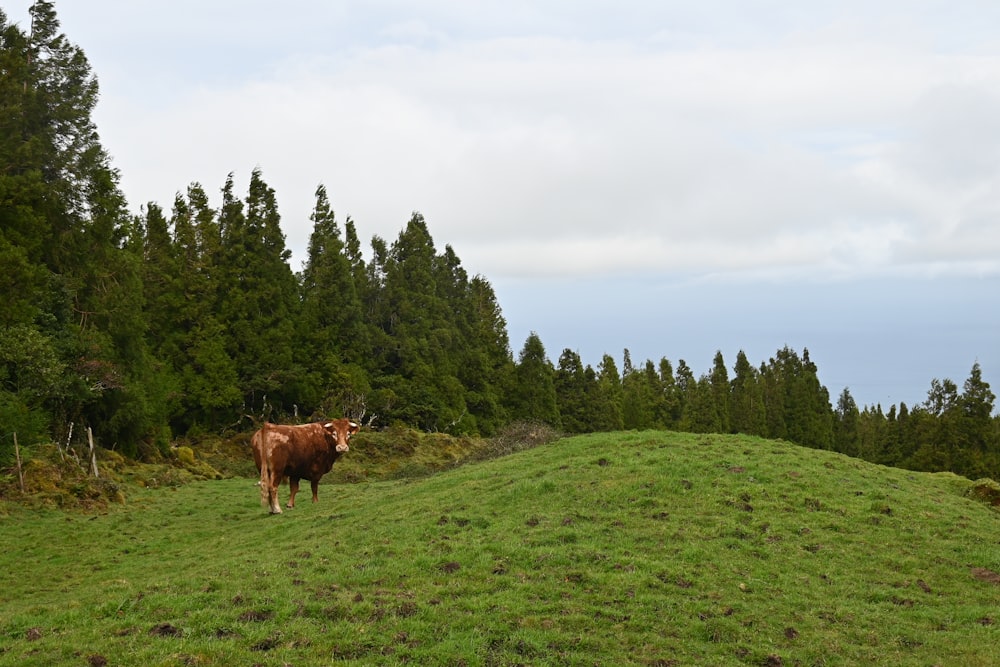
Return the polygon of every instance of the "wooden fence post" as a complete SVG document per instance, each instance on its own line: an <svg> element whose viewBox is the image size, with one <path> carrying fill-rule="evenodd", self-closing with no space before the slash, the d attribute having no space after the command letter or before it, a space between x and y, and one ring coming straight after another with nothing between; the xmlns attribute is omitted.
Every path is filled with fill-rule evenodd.
<svg viewBox="0 0 1000 667"><path fill-rule="evenodd" d="M15 449L17 468L21 493L24 495L25 493L24 479L23 475L22 464L16 432L13 433L13 438Z"/></svg>
<svg viewBox="0 0 1000 667"><path fill-rule="evenodd" d="M67 443L65 449L69 451L74 426L74 422L69 422L69 425L67 439ZM61 460L65 461L65 455L62 448L57 443L57 447L60 454Z"/></svg>
<svg viewBox="0 0 1000 667"><path fill-rule="evenodd" d="M87 429L92 471L95 477L95 478L99 478L98 469L97 465L94 445L91 426L90 428L88 425Z"/></svg>

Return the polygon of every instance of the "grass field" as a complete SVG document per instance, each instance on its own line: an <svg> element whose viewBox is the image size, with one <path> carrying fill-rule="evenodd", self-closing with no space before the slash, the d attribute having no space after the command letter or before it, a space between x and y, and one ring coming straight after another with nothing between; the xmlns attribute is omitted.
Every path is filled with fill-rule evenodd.
<svg viewBox="0 0 1000 667"><path fill-rule="evenodd" d="M299 508L269 517L252 478L205 481L169 488L127 490L127 503L98 514L32 509L6 503L0 513L0 665L435 665L998 665L1000 652L1000 512L964 495L971 483L951 474L916 474L783 443L746 437L646 432L586 435L420 478L322 485L318 505L302 494Z"/></svg>

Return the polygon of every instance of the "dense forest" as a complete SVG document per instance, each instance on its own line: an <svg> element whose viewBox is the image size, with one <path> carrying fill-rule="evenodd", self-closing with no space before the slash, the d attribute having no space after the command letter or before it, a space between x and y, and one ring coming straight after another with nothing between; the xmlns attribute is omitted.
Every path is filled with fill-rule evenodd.
<svg viewBox="0 0 1000 667"><path fill-rule="evenodd" d="M254 420L302 421L315 416L349 416L375 428L399 424L419 430L490 436L512 421L540 420L569 433L652 428L755 434L838 451L888 465L1000 478L1000 418L994 415L995 397L976 363L961 388L950 380L933 380L925 404L859 408L846 388L833 403L806 351L785 348L757 366L740 351L730 372L720 351L707 373L696 375L684 360L634 363L626 349L619 363L607 354L595 370L569 348L552 364L538 335L530 335L515 359L500 306L487 278L467 273L453 247L437 248L424 217L415 212L392 242L375 236L364 253L355 222L337 219L324 186L316 189L307 259L300 273L290 267L275 193L259 170L252 172L247 193L235 193L232 174L224 180L218 208L200 183L191 184L166 208L152 202L131 214L91 116L98 97L97 81L82 50L61 34L53 2L35 2L29 31L0 18L0 466L10 459L14 432L23 444L76 437L90 426L99 445L136 458L166 453L172 440L250 429Z"/></svg>

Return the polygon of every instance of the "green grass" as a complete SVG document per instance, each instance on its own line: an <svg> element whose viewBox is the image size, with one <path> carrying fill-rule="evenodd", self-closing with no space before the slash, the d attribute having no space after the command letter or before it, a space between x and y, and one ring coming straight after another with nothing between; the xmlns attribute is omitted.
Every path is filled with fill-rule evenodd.
<svg viewBox="0 0 1000 667"><path fill-rule="evenodd" d="M127 504L96 515L6 506L0 516L0 665L437 665L1000 665L1000 542L1000 512L964 495L972 483L950 474L916 474L778 442L746 437L644 432L582 436L416 479L321 486L319 504L304 503L280 516L268 516L251 478L204 481L171 488L129 490Z"/></svg>

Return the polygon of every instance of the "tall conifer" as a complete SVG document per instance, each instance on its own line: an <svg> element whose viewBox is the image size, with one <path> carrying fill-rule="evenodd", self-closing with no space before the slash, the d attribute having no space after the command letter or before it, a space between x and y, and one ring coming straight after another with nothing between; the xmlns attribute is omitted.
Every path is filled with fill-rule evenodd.
<svg viewBox="0 0 1000 667"><path fill-rule="evenodd" d="M264 181L259 169L252 171L245 208L235 194L232 174L226 181L219 218L221 241L219 268L219 306L220 322L228 334L227 352L236 364L240 379L240 388L247 409L256 411L272 409L290 413L296 409L295 380L298 374L293 362L292 349L298 318L297 282L287 262L290 254L285 245L274 191Z"/></svg>
<svg viewBox="0 0 1000 667"><path fill-rule="evenodd" d="M323 412L334 412L360 418L371 390L363 367L371 353L367 328L364 323L361 301L357 293L351 261L347 256L340 229L324 186L317 187L315 205L312 215L313 229L309 242L307 259L302 276L302 301L303 317L300 329L303 341L300 347L300 364L309 369L308 376L317 378L305 390L312 394L311 403L317 407L321 400L326 404Z"/></svg>
<svg viewBox="0 0 1000 667"><path fill-rule="evenodd" d="M730 427L733 432L762 436L766 435L767 423L763 388L757 369L751 365L744 351L739 350L734 368L734 376L731 382L730 397Z"/></svg>
<svg viewBox="0 0 1000 667"><path fill-rule="evenodd" d="M508 397L510 417L515 421L541 421L560 429L561 423L555 385L555 370L547 357L543 343L538 335L532 332L527 338L521 351L515 368L513 386Z"/></svg>

